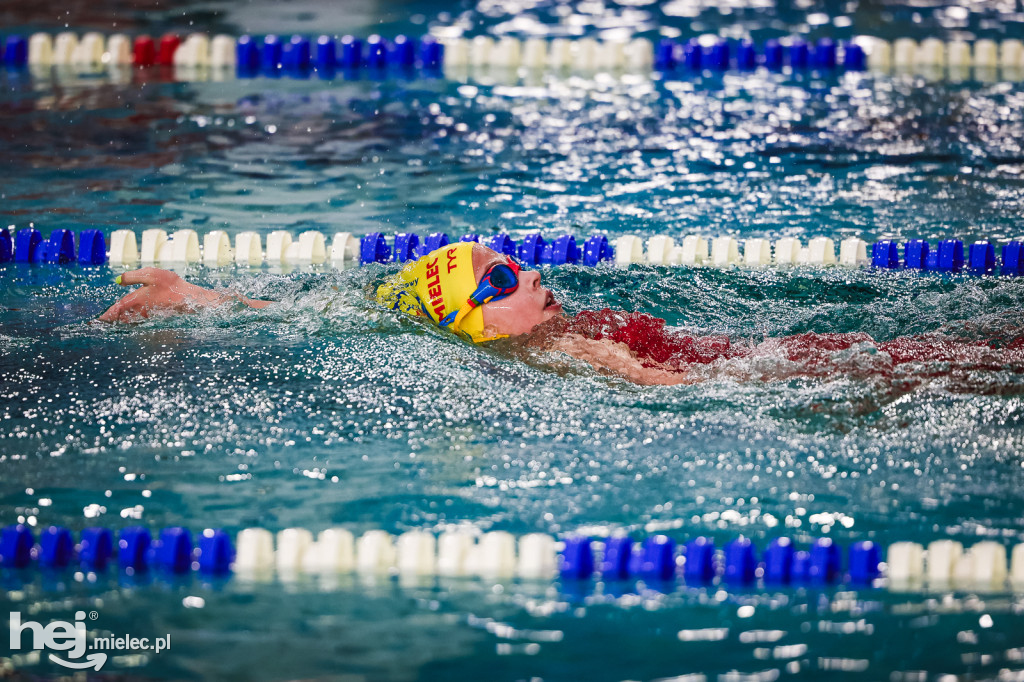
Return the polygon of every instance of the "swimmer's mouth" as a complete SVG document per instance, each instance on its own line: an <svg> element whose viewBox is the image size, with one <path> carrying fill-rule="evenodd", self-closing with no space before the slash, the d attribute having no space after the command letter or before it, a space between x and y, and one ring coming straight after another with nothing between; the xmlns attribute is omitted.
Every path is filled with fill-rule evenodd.
<svg viewBox="0 0 1024 682"><path fill-rule="evenodd" d="M543 308L547 311L551 311L556 312L561 311L562 307L556 300L552 292L548 290L546 295L545 308Z"/></svg>

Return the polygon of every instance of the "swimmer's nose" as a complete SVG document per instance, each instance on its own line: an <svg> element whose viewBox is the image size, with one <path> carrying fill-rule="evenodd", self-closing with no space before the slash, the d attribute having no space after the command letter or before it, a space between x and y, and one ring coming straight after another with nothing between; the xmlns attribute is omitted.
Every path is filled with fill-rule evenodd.
<svg viewBox="0 0 1024 682"><path fill-rule="evenodd" d="M535 289L539 288L541 279L540 272L538 271L523 271L520 275L520 279L525 286L531 289Z"/></svg>

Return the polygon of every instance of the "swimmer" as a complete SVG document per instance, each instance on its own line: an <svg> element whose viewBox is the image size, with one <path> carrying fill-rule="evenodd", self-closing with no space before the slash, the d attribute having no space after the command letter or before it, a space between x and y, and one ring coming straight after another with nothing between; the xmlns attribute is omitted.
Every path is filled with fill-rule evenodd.
<svg viewBox="0 0 1024 682"><path fill-rule="evenodd" d="M501 342L508 348L564 354L587 363L601 373L619 376L641 385L668 385L694 383L719 375L736 379L785 379L795 377L825 377L841 373L849 377L891 375L896 366L911 363L932 363L942 366L941 375L982 369L1024 372L1024 337L1015 338L998 349L985 342L949 340L942 336L907 338L878 343L865 333L809 334L771 339L756 345L734 345L724 336L699 337L666 328L664 320L642 313L585 310L574 318L566 317L551 291L541 285L541 273L524 269L513 259L474 242L445 246L411 262L375 290L379 305L422 319L473 343ZM213 291L187 282L171 271L145 267L116 278L119 285L143 285L120 299L97 319L106 322L134 322L153 315L179 314L235 303L262 309L274 302L252 299L236 293ZM770 358L769 370L760 369L759 358ZM918 377L937 376L929 370L916 371ZM853 350L853 361L840 358L844 352ZM736 358L747 362L728 363Z"/></svg>
<svg viewBox="0 0 1024 682"><path fill-rule="evenodd" d="M475 243L459 243L438 249L410 263L377 289L377 300L384 306L427 320L465 339L478 343L526 335L544 324L563 317L562 308L550 290L541 285L541 272L523 269L516 261L489 248ZM97 319L106 322L136 322L146 317L194 312L200 309L238 303L254 308L264 308L274 302L251 299L235 293L209 290L187 282L174 272L150 267L122 274L116 281L123 286L142 285L115 303ZM609 340L588 339L579 334L561 333L543 344L547 350L560 351L586 362L603 371L614 373L640 384L677 384L686 382L685 374L645 365L626 345Z"/></svg>

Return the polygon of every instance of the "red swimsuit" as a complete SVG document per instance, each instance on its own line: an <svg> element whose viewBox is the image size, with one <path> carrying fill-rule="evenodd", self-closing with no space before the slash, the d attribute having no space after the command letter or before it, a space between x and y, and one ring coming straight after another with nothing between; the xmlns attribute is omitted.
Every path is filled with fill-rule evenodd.
<svg viewBox="0 0 1024 682"><path fill-rule="evenodd" d="M857 344L867 344L890 357L892 365L911 363L927 363L935 365L923 371L924 375L946 374L952 371L991 370L1007 369L1024 373L1024 334L997 348L993 342L954 339L937 334L897 338L890 341L876 342L866 333L844 333L826 334L806 333L771 340L782 358L800 364L803 373L814 375L835 366L834 353L848 350ZM747 357L755 352L755 347L733 346L726 336L695 336L665 328L665 320L643 313L631 313L605 309L598 311L585 311L566 321L564 332L577 334L596 340L606 338L626 344L646 367L656 366L675 371L686 371L688 365L712 363L717 360Z"/></svg>

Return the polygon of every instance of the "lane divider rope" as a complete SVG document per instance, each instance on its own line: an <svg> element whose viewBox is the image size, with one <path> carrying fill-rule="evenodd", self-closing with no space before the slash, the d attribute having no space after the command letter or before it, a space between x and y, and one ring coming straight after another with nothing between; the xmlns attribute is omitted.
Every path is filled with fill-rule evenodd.
<svg viewBox="0 0 1024 682"><path fill-rule="evenodd" d="M168 33L157 39L148 35L85 33L66 31L58 33L11 34L2 42L3 62L8 68L66 66L93 69L124 66L147 67L175 67L184 81L204 77L194 69L233 70L239 78L284 74L305 77L315 70L321 77L333 77L336 71L395 68L434 70L446 69L449 75L486 68L590 72L627 70L667 72L766 68L770 70L902 70L915 69L927 72L949 69L951 74L964 69L1002 69L1008 79L1024 79L1024 43L1019 39L994 40L985 38L974 41L902 38L891 42L863 35L841 43L826 37L811 43L798 36L768 40L759 46L746 39L732 40L709 36L682 41L665 38L655 44L643 37L624 41L609 41L590 38L528 38L479 36L438 38L429 34L418 39L401 34L390 40L374 34L367 38L294 35L287 39L273 34L264 37Z"/></svg>
<svg viewBox="0 0 1024 682"><path fill-rule="evenodd" d="M853 542L845 551L829 537L816 538L802 549L789 537L774 538L761 553L750 539L740 536L718 548L712 538L700 536L681 543L666 535L654 535L638 540L623 534L600 537L572 534L559 539L539 532L517 537L505 531L478 533L463 529L438 534L414 529L396 536L382 530L370 530L357 537L346 528L329 528L315 535L305 528L289 528L274 534L265 529L250 528L239 531L234 539L223 529L205 529L195 536L185 527L165 527L155 535L140 525L119 530L97 527L82 529L77 542L69 529L56 526L44 527L37 538L30 525L14 524L0 529L0 568L59 570L76 566L90 573L116 569L131 575L151 570L171 574L235 575L260 578L349 573L410 576L436 576L578 581L601 580L673 583L681 579L688 585L705 585L718 580L738 585L823 585L848 584L905 589L1024 589L1024 543L1015 545L1009 555L1004 544L986 539L967 547L955 540L941 539L924 546L913 542L895 542L885 549L872 541Z"/></svg>
<svg viewBox="0 0 1024 682"><path fill-rule="evenodd" d="M518 242L505 232L487 236L470 233L459 240L477 242L534 266L578 264L593 267L607 260L621 266L644 263L661 266L759 267L816 266L866 267L1012 276L1024 275L1024 238L998 244L985 240L965 245L960 239L947 239L934 244L924 240L883 240L870 244L857 237L842 238L837 251L834 239L816 236L805 244L797 237L784 237L773 241L763 238L710 237L689 234L678 242L669 235L654 235L646 241L635 235L622 235L610 241L605 234L594 234L579 243L574 235L560 235L548 241L541 233L528 233ZM76 253L75 233L67 229L54 229L45 240L36 227L17 229L12 237L10 228L0 228L0 263L12 261L22 263L100 265L107 263L114 267L203 265L209 268L305 265L328 265L341 269L357 264L406 262L452 242L446 233L432 233L422 240L416 233L397 233L390 240L380 231L360 236L337 231L329 242L322 232L307 229L296 237L289 231L275 230L263 237L255 231L237 232L233 246L228 232L216 229L201 236L189 228L168 233L158 228L143 230L140 240L133 230L118 230L111 233L108 245L101 230L81 230Z"/></svg>

